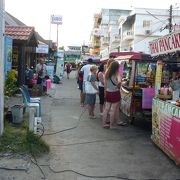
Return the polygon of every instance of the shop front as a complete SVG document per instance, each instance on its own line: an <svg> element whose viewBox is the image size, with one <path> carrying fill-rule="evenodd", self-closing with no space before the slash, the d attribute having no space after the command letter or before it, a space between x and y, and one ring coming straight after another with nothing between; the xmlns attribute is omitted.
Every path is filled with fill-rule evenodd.
<svg viewBox="0 0 180 180"><path fill-rule="evenodd" d="M36 52L36 48L38 44L34 27L22 26L14 26L6 25L5 30L5 34L13 39L12 59L12 68L18 71L18 84L21 85L25 83L25 69L26 65L30 66L35 64Z"/></svg>
<svg viewBox="0 0 180 180"><path fill-rule="evenodd" d="M150 42L150 48L153 59L158 60L157 64L155 86L155 98L153 99L152 112L152 135L151 137L154 143L168 155L172 159L179 165L180 163L180 95L180 36L180 32L175 32L164 37Z"/></svg>
<svg viewBox="0 0 180 180"><path fill-rule="evenodd" d="M151 114L152 102L155 92L154 81L155 83L155 76L156 62L152 60L151 56L147 54L129 52L129 55L126 51L126 55L122 54L122 56L117 56L119 57L115 58L120 64L120 70L119 68L121 79L122 77L122 85L120 90L121 96L121 110L128 118L131 124L136 119L134 118L140 117L144 119L145 120L150 120Z"/></svg>

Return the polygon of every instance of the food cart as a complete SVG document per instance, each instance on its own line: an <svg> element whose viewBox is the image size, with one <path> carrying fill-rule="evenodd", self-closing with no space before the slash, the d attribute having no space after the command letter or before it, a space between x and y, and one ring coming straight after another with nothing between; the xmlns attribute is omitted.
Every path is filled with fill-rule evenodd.
<svg viewBox="0 0 180 180"><path fill-rule="evenodd" d="M157 65L155 85L155 96L153 100L152 109L152 135L151 137L154 143L162 150L173 160L179 165L180 163L180 96L179 98L180 90L180 32L175 32L166 36L150 42L150 48L153 59L158 60Z"/></svg>
<svg viewBox="0 0 180 180"><path fill-rule="evenodd" d="M151 118L152 100L154 96L155 92L154 84L155 78L156 62L152 60L151 56L147 54L131 52L126 52L126 54L122 53L122 55L119 54L119 55L115 60L119 61L120 65L120 75L122 79L122 85L120 90L121 96L121 104L120 108L123 113L127 116L131 124L135 119L135 118L140 116L144 119L146 120L150 120Z"/></svg>

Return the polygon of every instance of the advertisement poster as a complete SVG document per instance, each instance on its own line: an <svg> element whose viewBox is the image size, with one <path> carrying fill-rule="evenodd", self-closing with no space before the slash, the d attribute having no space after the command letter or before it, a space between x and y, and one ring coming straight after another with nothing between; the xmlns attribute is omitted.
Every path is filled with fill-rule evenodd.
<svg viewBox="0 0 180 180"><path fill-rule="evenodd" d="M156 95L160 93L157 92L159 91L161 87L162 73L162 63L163 62L159 61L157 63L156 75L155 80L155 93Z"/></svg>
<svg viewBox="0 0 180 180"><path fill-rule="evenodd" d="M4 55L5 59L4 63L5 61L4 67L5 71L5 75L7 75L7 71L8 72L12 70L12 38L6 36L5 38L5 42Z"/></svg>
<svg viewBox="0 0 180 180"><path fill-rule="evenodd" d="M53 79L54 71L54 66L47 65L46 67L47 69L47 73L51 79Z"/></svg>
<svg viewBox="0 0 180 180"><path fill-rule="evenodd" d="M131 115L131 110L130 112L131 108L132 94L132 92L127 91L122 88L121 88L120 92L121 90L121 107L120 107L122 112L126 115L129 116Z"/></svg>
<svg viewBox="0 0 180 180"><path fill-rule="evenodd" d="M60 78L62 78L64 74L64 59L62 58L58 58L57 60L56 71L56 75Z"/></svg>
<svg viewBox="0 0 180 180"><path fill-rule="evenodd" d="M170 103L167 103L163 101L157 99L153 99L152 118L152 139L154 142L156 144L177 163L180 163L180 108Z"/></svg>

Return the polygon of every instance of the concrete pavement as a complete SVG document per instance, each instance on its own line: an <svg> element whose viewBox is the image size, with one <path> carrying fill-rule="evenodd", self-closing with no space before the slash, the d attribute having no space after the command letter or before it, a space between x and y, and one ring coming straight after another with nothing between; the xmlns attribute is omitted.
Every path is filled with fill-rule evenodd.
<svg viewBox="0 0 180 180"><path fill-rule="evenodd" d="M49 165L55 171L73 170L86 175L95 176L119 176L125 178L135 179L139 180L144 179L166 179L171 180L180 179L180 169L161 151L151 142L150 135L151 135L150 126L146 123L140 121L136 122L135 126L121 127L115 130L102 129L100 116L95 120L88 119L86 108L81 108L79 102L79 91L77 88L76 80L73 78L75 74L71 74L70 80L63 79L63 85L58 85L48 93L52 94L53 98L47 97L43 98L43 121L46 130L45 134L48 134L62 130L74 127L74 129L52 135L45 135L43 138L50 144L51 150L50 154L42 157L38 158L38 163L42 165L42 169L45 174L47 180L95 180L99 178L89 178L78 175L72 172L56 173L52 173L46 165ZM42 175L37 167L31 164L28 174L21 172L9 172L0 171L0 179L15 179L19 180L24 179L31 180L29 179L37 180L41 179ZM99 108L97 103L96 114L99 115ZM106 178L109 180L113 180L117 178ZM105 177L101 179L106 179Z"/></svg>

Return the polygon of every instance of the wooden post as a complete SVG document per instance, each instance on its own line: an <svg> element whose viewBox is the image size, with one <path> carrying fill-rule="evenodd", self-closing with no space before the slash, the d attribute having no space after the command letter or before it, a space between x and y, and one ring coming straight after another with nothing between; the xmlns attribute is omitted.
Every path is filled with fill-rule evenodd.
<svg viewBox="0 0 180 180"><path fill-rule="evenodd" d="M18 83L19 85L23 85L25 82L25 45L23 44L19 46L19 51L18 66Z"/></svg>
<svg viewBox="0 0 180 180"><path fill-rule="evenodd" d="M4 32L5 28L4 11L5 11L4 8L5 4L4 0L0 0L0 135L2 135L4 130Z"/></svg>

